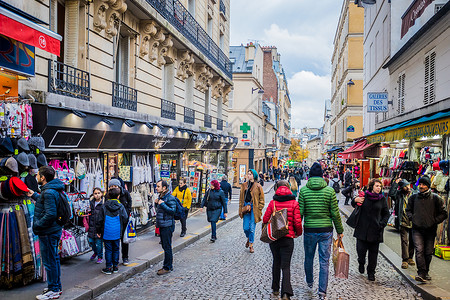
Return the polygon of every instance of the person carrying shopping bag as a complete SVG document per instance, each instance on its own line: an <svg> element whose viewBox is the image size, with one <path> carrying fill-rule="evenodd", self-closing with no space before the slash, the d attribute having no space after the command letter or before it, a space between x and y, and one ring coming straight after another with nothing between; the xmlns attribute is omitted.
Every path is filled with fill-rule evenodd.
<svg viewBox="0 0 450 300"><path fill-rule="evenodd" d="M243 218L243 227L247 240L245 247L249 249L250 253L254 253L253 242L254 244L255 231L256 223L261 222L262 210L265 206L264 193L263 189L258 182L258 173L253 169L251 169L247 172L246 177L247 181L242 184L241 187L239 203L239 215L242 220Z"/></svg>
<svg viewBox="0 0 450 300"><path fill-rule="evenodd" d="M302 234L302 222L298 203L295 197L292 193L288 182L284 181L280 181L275 185L278 187L272 201L269 204L263 218L263 223L267 225L273 213L278 210L287 209L287 213L289 228L289 233L285 236L280 238L269 244L273 256L272 277L272 288L274 296L279 296L281 274L282 271L281 291L282 299L289 299L293 295L293 291L291 283L290 272L291 260L294 248L294 238L296 238Z"/></svg>
<svg viewBox="0 0 450 300"><path fill-rule="evenodd" d="M224 192L221 190L219 182L216 180L211 181L211 185L210 189L206 192L202 202L201 207L206 207L207 215L207 219L211 224L211 237L210 241L213 243L217 240L216 225L219 219L222 209L223 209L225 218L227 215L227 205Z"/></svg>

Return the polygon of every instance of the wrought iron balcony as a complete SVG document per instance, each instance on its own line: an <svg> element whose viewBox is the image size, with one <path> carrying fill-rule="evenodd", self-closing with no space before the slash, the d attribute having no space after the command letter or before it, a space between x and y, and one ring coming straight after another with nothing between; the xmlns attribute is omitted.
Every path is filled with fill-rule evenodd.
<svg viewBox="0 0 450 300"><path fill-rule="evenodd" d="M223 0L220 0L219 9L220 7L220 13L223 13L224 16L226 16L226 8L224 3Z"/></svg>
<svg viewBox="0 0 450 300"><path fill-rule="evenodd" d="M209 128L213 127L212 126L212 117L210 115L206 114L204 116L204 127Z"/></svg>
<svg viewBox="0 0 450 300"><path fill-rule="evenodd" d="M175 103L168 100L162 99L161 100L161 117L164 118L174 120L176 120L176 105Z"/></svg>
<svg viewBox="0 0 450 300"><path fill-rule="evenodd" d="M217 118L217 130L223 130L224 126L224 120Z"/></svg>
<svg viewBox="0 0 450 300"><path fill-rule="evenodd" d="M89 101L90 99L90 74L87 72L56 61L50 60L48 62L48 92L72 97Z"/></svg>
<svg viewBox="0 0 450 300"><path fill-rule="evenodd" d="M137 90L127 86L121 84L116 82L112 82L112 106L133 111L137 111Z"/></svg>
<svg viewBox="0 0 450 300"><path fill-rule="evenodd" d="M219 46L215 43L207 33L183 5L177 0L145 0L153 7L181 33L191 42L209 59L216 65L231 79L232 77L231 63L227 55L223 53Z"/></svg>
<svg viewBox="0 0 450 300"><path fill-rule="evenodd" d="M191 124L195 124L195 112L194 110L187 107L184 107L184 122L187 123Z"/></svg>

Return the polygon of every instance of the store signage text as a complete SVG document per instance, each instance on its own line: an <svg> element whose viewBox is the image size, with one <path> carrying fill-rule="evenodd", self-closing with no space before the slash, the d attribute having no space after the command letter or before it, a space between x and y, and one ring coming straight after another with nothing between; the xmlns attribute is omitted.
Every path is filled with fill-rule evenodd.
<svg viewBox="0 0 450 300"><path fill-rule="evenodd" d="M377 93L373 92L375 93L367 93L367 112L384 112L388 111L388 94L387 92L383 92Z"/></svg>
<svg viewBox="0 0 450 300"><path fill-rule="evenodd" d="M353 125L351 125L347 127L346 131L349 132L355 132L355 129Z"/></svg>
<svg viewBox="0 0 450 300"><path fill-rule="evenodd" d="M415 0L417 1L413 2L402 17L401 38L408 32L409 28L415 25L415 20L419 18L423 13L426 7L434 1L435 0Z"/></svg>
<svg viewBox="0 0 450 300"><path fill-rule="evenodd" d="M0 35L0 67L18 74L26 76L35 76L35 47L31 46L10 38L2 35Z"/></svg>
<svg viewBox="0 0 450 300"><path fill-rule="evenodd" d="M442 135L446 133L448 131L449 127L448 121L444 121L444 122L428 124L429 125L424 125L408 129L405 130L404 137L407 138L411 138L429 136Z"/></svg>

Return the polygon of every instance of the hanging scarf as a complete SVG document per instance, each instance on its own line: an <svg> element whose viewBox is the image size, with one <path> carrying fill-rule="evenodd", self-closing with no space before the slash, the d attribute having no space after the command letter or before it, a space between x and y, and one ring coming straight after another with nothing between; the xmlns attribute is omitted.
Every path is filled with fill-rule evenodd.
<svg viewBox="0 0 450 300"><path fill-rule="evenodd" d="M25 215L23 209L15 210L15 211L19 232L22 256L23 280L23 284L26 285L31 282L34 277L35 270L31 250L30 240L26 223Z"/></svg>

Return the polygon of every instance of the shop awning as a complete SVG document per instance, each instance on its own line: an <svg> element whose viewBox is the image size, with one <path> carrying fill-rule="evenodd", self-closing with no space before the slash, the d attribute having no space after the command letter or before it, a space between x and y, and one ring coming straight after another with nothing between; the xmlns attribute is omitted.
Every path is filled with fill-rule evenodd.
<svg viewBox="0 0 450 300"><path fill-rule="evenodd" d="M382 142L390 142L405 139L415 139L425 137L432 137L438 135L450 134L450 110L445 112L441 112L428 116L421 117L414 120L411 120L377 130L368 135L367 140L370 144Z"/></svg>
<svg viewBox="0 0 450 300"><path fill-rule="evenodd" d="M365 157L365 155L364 151L375 146L375 144L369 144L366 139L363 139L358 141L352 146L340 154L343 159L361 159Z"/></svg>
<svg viewBox="0 0 450 300"><path fill-rule="evenodd" d="M344 149L340 146L334 146L330 149L326 151L329 153L335 152L339 151L341 151Z"/></svg>
<svg viewBox="0 0 450 300"><path fill-rule="evenodd" d="M4 35L11 38L24 43L30 45L59 56L60 54L60 42L63 38L54 32L25 18L2 7L0 7L0 34Z"/></svg>

